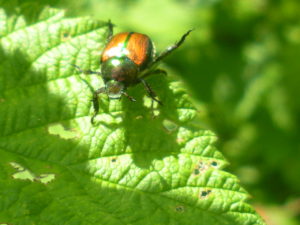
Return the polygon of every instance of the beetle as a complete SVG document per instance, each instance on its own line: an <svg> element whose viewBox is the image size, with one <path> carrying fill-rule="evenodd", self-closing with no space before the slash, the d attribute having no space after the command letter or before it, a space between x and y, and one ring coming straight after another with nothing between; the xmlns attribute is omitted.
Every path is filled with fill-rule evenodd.
<svg viewBox="0 0 300 225"><path fill-rule="evenodd" d="M125 91L129 87L137 84L142 83L148 95L152 100L152 106L154 101L161 105L163 104L157 97L155 93L145 79L147 77L152 74L159 73L167 74L165 71L156 68L157 64L164 58L180 46L185 40L192 30L188 30L181 38L178 42L168 48L157 56L156 55L154 44L148 36L144 34L133 32L124 32L113 35L113 25L109 19L108 26L108 34L106 44L102 53L100 61L101 68L101 72L86 70L82 70L79 66L72 64L79 72L86 74L96 74L101 76L104 82L105 86L94 91L92 102L93 102L94 114L90 120L93 125L95 116L99 113L99 108L98 95L102 93L106 93L110 99L119 99L123 96L127 97L130 101L137 101Z"/></svg>

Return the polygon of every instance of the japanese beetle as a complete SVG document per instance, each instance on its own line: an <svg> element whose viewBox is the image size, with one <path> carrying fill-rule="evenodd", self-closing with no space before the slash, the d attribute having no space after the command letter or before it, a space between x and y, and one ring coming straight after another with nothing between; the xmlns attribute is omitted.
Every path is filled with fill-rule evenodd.
<svg viewBox="0 0 300 225"><path fill-rule="evenodd" d="M108 31L107 43L102 53L100 61L101 67L101 72L99 72L88 70L83 70L79 67L72 64L74 66L81 72L85 74L97 74L101 76L104 81L105 86L94 91L92 102L93 102L94 114L91 119L92 124L94 121L94 117L98 114L99 108L98 95L101 93L106 93L110 99L120 99L123 95L132 101L136 101L135 99L127 94L126 89L139 83L142 83L148 95L152 100L157 102L162 106L162 102L156 98L156 94L145 80L145 78L154 73L167 73L160 69L156 69L157 64L164 58L181 45L192 30L187 31L178 42L168 48L156 57L154 44L148 36L144 34L133 32L125 32L119 33L113 36L113 25L109 20L108 25L109 33Z"/></svg>

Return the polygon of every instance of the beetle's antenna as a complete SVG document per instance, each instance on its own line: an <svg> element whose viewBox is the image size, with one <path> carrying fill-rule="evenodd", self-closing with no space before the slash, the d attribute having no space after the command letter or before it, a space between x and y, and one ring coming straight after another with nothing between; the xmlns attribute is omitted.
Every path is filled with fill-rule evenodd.
<svg viewBox="0 0 300 225"><path fill-rule="evenodd" d="M184 42L186 38L194 29L191 29L189 30L183 35L179 41L174 44L175 45L170 46L158 56L150 66L152 66L163 59L164 58L176 49L181 46L183 42Z"/></svg>
<svg viewBox="0 0 300 225"><path fill-rule="evenodd" d="M109 42L109 39L110 41L113 35L113 27L116 26L112 23L111 22L110 18L108 21L108 31L107 42Z"/></svg>
<svg viewBox="0 0 300 225"><path fill-rule="evenodd" d="M94 71L90 70L83 70L78 66L74 64L70 64L75 67L79 72L84 74L87 75L93 74L102 75L101 72Z"/></svg>
<svg viewBox="0 0 300 225"><path fill-rule="evenodd" d="M194 30L194 28L189 30L180 38L182 39L178 40L180 41L175 44L176 47L175 48L179 47L184 41L187 36Z"/></svg>

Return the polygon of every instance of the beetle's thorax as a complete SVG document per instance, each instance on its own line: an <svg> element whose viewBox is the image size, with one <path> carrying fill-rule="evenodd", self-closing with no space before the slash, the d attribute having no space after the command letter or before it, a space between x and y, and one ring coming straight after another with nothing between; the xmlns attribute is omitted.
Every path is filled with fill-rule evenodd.
<svg viewBox="0 0 300 225"><path fill-rule="evenodd" d="M105 80L113 80L124 83L125 86L130 86L131 83L134 83L137 78L139 71L139 67L136 66L128 57L124 56L122 57L113 57L102 63L101 72L104 79Z"/></svg>

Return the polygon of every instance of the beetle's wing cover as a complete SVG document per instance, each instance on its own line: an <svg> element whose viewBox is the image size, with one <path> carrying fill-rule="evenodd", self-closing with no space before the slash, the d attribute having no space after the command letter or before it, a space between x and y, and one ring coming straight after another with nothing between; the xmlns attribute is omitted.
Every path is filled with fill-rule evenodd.
<svg viewBox="0 0 300 225"><path fill-rule="evenodd" d="M153 58L153 49L154 51L153 45L149 37L146 35L138 33L134 33L124 32L125 33L120 33L114 36L107 45L104 50L101 58L101 62L105 62L107 60L112 57L121 57L126 56L142 69L144 69Z"/></svg>
<svg viewBox="0 0 300 225"><path fill-rule="evenodd" d="M127 38L130 33L128 32L122 32L124 33L120 33L112 37L112 38L106 46L102 54L101 61L101 62L105 62L107 60L112 57L121 57L128 54L125 53L128 52L125 45Z"/></svg>
<svg viewBox="0 0 300 225"><path fill-rule="evenodd" d="M151 63L153 52L153 46L151 41L149 37L146 35L138 33L133 33L130 38L127 47L129 53L128 57L136 64L140 66L141 68L145 68L150 61Z"/></svg>

